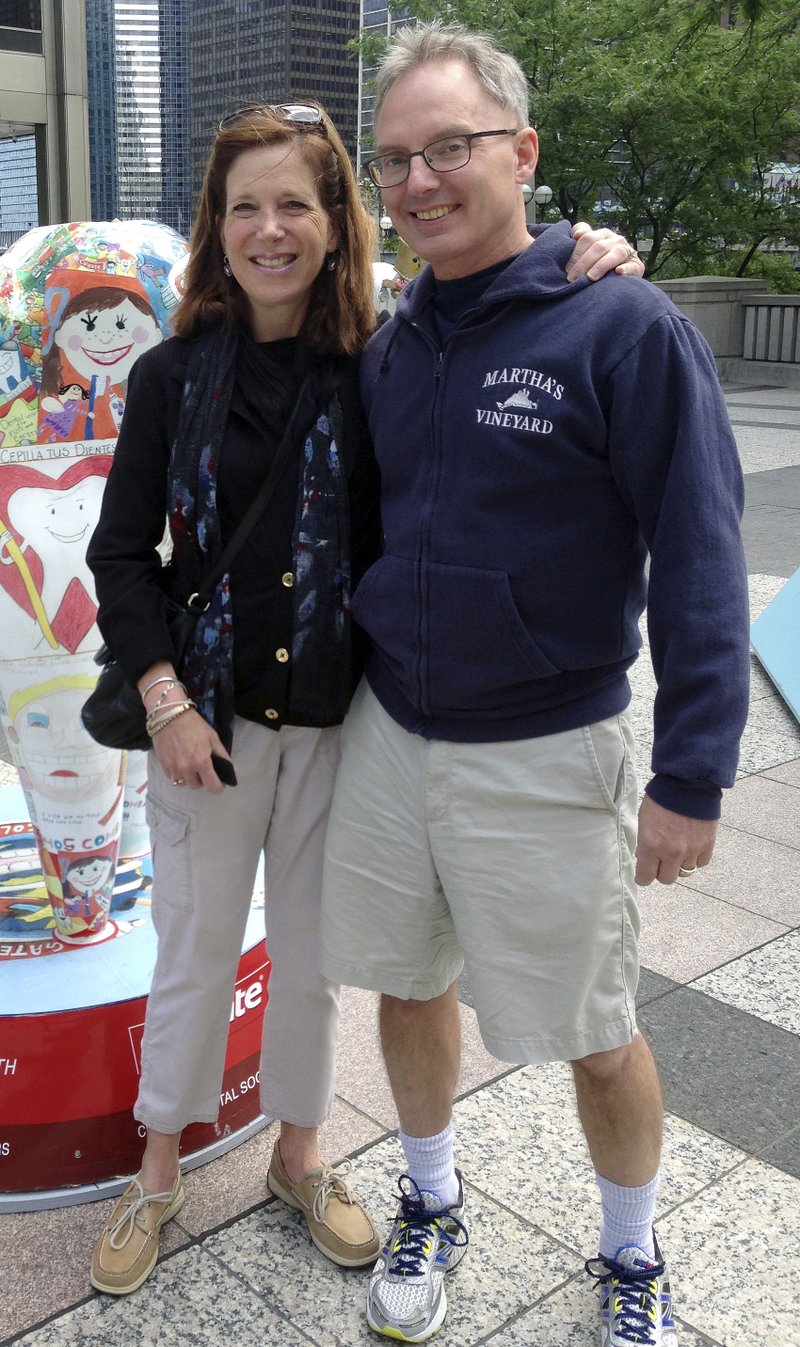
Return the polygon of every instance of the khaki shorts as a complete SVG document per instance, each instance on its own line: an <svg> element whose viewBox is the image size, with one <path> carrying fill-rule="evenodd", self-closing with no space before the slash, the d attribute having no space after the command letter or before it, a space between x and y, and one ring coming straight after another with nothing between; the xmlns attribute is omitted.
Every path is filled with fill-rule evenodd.
<svg viewBox="0 0 800 1347"><path fill-rule="evenodd" d="M397 726L363 682L344 725L340 767L328 829L323 889L322 970L328 978L409 1000L441 996L465 966L483 1040L495 1057L519 1064L575 1059L628 1044L636 1031L634 998L638 979L638 913L633 875L637 797L632 733L627 713L593 725L535 739L483 744L430 742Z"/></svg>

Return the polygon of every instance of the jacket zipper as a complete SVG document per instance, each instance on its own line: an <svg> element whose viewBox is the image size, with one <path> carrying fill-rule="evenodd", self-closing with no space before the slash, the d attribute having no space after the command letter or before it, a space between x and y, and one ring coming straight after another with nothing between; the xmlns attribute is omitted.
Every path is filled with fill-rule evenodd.
<svg viewBox="0 0 800 1347"><path fill-rule="evenodd" d="M416 563L416 583L418 610L417 631L417 650L415 659L414 678L417 690L417 703L425 716L431 713L429 687L429 656L427 661L423 652L430 649L427 629L430 611L425 581L428 574L427 565L430 552L430 526L442 471L442 452L441 439L437 432L437 413L443 368L445 343L437 350L427 333L422 333L436 352L433 394L430 407L430 425L431 463L424 506L420 516L419 535Z"/></svg>

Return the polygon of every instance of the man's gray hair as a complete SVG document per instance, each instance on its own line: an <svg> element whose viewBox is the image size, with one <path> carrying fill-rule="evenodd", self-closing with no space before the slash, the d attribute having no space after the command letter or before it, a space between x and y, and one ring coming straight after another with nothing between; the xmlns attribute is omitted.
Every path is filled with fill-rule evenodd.
<svg viewBox="0 0 800 1347"><path fill-rule="evenodd" d="M460 59L471 69L486 92L502 107L513 111L519 129L529 124L529 86L523 70L515 58L501 49L490 35L470 30L459 23L434 20L428 23L401 27L393 35L379 64L375 83L376 97L373 118L376 123L383 102L393 84L398 78L418 65L435 60Z"/></svg>

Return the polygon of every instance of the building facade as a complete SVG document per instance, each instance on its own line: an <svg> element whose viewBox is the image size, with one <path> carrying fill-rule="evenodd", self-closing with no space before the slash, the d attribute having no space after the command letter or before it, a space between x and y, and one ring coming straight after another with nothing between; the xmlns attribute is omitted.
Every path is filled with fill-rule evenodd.
<svg viewBox="0 0 800 1347"><path fill-rule="evenodd" d="M161 109L161 219L186 238L190 234L192 218L191 177L189 157L189 131L188 22L189 0L161 0L159 22Z"/></svg>
<svg viewBox="0 0 800 1347"><path fill-rule="evenodd" d="M92 175L92 215L94 219L158 219L185 235L191 226L187 160L188 102L186 15L189 0L86 0L90 139Z"/></svg>
<svg viewBox="0 0 800 1347"><path fill-rule="evenodd" d="M192 0L189 12L189 71L190 147L193 201L197 201L208 151L220 118L238 107L261 103L278 103L312 97L320 101L333 118L352 157L357 154L358 58L348 50L348 44L358 36L361 0L234 0L221 7L217 0Z"/></svg>
<svg viewBox="0 0 800 1347"><path fill-rule="evenodd" d="M374 133L373 122L374 100L373 84L375 69L360 57L359 64L358 116L356 162L359 176L363 177L361 166L365 158L374 151ZM390 8L386 0L361 0L360 26L365 36L381 36L388 39L397 28L408 22L407 10L401 7Z"/></svg>
<svg viewBox="0 0 800 1347"><path fill-rule="evenodd" d="M89 168L87 112L87 73L83 0L0 0L0 231L0 246L6 246L33 224L45 224L87 218L89 211Z"/></svg>
<svg viewBox="0 0 800 1347"><path fill-rule="evenodd" d="M119 216L117 121L116 104L117 71L113 5L109 0L86 0L87 58L89 89L88 109L91 183L91 213L94 220L110 220Z"/></svg>
<svg viewBox="0 0 800 1347"><path fill-rule="evenodd" d="M318 98L332 115L355 159L358 121L358 58L347 49L359 30L360 0L232 0L222 5L215 0L86 0L93 219L153 217L188 237L210 145L221 117L239 106Z"/></svg>
<svg viewBox="0 0 800 1347"><path fill-rule="evenodd" d="M0 250L3 250L23 234L39 224L35 135L15 135L0 139Z"/></svg>

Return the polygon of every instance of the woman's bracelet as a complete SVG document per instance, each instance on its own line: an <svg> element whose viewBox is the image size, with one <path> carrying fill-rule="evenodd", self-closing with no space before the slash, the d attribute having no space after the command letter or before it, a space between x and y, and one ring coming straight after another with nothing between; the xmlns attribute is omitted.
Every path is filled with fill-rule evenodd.
<svg viewBox="0 0 800 1347"><path fill-rule="evenodd" d="M153 713L147 716L145 728L147 733L151 739L166 726L185 712L196 708L196 703L189 698L181 702L167 705L158 717Z"/></svg>
<svg viewBox="0 0 800 1347"><path fill-rule="evenodd" d="M196 705L192 699L186 697L179 701L168 704L158 711L155 709L146 716L146 725L153 725L161 721L167 715L177 710L183 710L192 708Z"/></svg>
<svg viewBox="0 0 800 1347"><path fill-rule="evenodd" d="M186 694L182 699L162 706L160 702L155 705L150 712L146 712L146 727L156 723L164 714L172 710L173 708L182 707L193 704Z"/></svg>
<svg viewBox="0 0 800 1347"><path fill-rule="evenodd" d="M143 701L150 690L158 684L166 682L175 682L170 676L161 676L152 680L145 688L141 694Z"/></svg>
<svg viewBox="0 0 800 1347"><path fill-rule="evenodd" d="M186 697L188 695L186 687L176 678L168 676L162 676L151 681L144 690L141 695L143 704L149 691L159 684L164 683L167 685L159 696L148 714L149 715L153 714L165 701L171 690L176 687L180 687Z"/></svg>
<svg viewBox="0 0 800 1347"><path fill-rule="evenodd" d="M174 708L169 708L154 722L150 721L146 722L146 731L151 739L169 724L187 711L193 709L194 705L192 702L178 703Z"/></svg>

